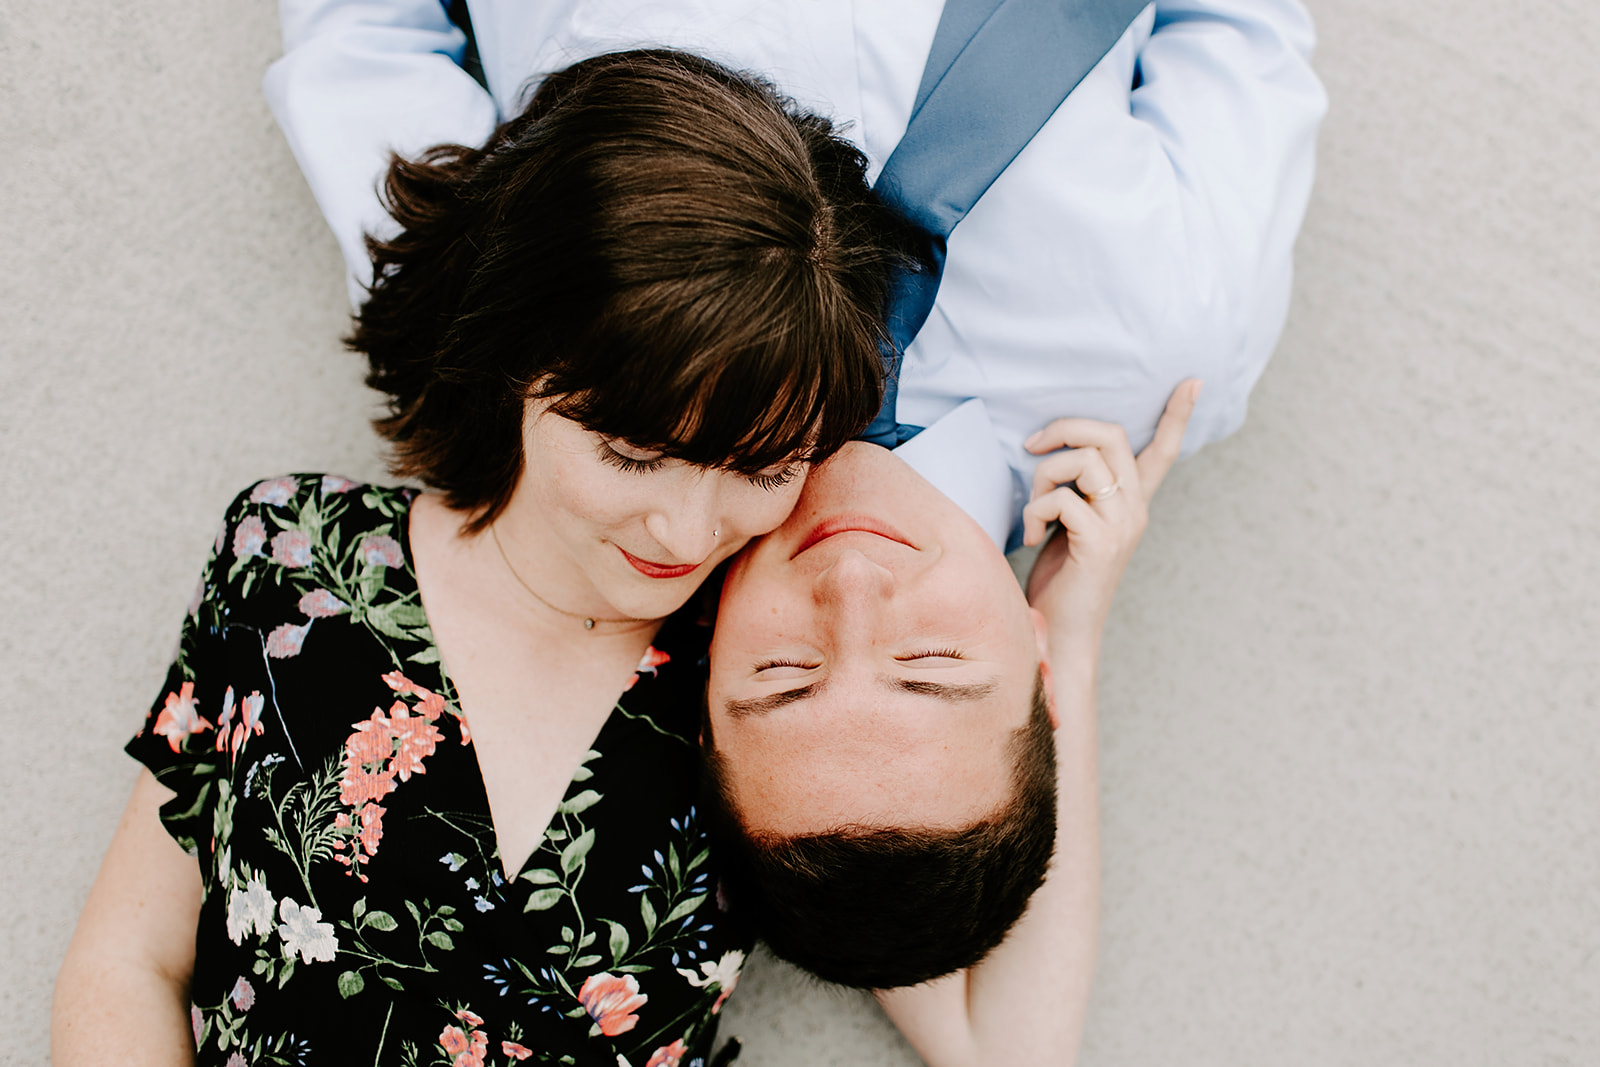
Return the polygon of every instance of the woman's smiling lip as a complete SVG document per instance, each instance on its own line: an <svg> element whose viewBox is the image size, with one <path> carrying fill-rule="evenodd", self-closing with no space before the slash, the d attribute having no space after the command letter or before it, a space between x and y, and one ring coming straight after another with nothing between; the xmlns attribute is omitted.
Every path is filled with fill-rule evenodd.
<svg viewBox="0 0 1600 1067"><path fill-rule="evenodd" d="M859 514L845 514L831 517L816 525L789 558L794 558L826 539L845 532L865 532L915 548L915 546L899 530L873 517Z"/></svg>
<svg viewBox="0 0 1600 1067"><path fill-rule="evenodd" d="M700 564L669 566L658 564L638 558L618 546L618 550L635 569L647 577L658 579L668 579L680 577L690 574L699 568Z"/></svg>

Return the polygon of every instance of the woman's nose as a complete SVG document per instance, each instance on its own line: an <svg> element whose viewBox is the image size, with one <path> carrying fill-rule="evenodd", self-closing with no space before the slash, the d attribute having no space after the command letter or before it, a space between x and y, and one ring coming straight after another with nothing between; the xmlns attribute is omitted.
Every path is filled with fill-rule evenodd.
<svg viewBox="0 0 1600 1067"><path fill-rule="evenodd" d="M701 478L687 479L664 497L645 519L646 530L672 558L655 562L670 564L698 564L711 555L719 541L716 489L711 479Z"/></svg>

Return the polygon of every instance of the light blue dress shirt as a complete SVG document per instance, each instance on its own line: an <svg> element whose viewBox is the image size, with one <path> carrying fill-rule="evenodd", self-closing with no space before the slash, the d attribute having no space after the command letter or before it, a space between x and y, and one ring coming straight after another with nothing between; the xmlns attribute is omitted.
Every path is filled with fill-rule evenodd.
<svg viewBox="0 0 1600 1067"><path fill-rule="evenodd" d="M1071 415L1121 423L1137 450L1147 443L1173 386L1193 375L1207 385L1186 437L1185 452L1233 432L1244 418L1248 395L1278 340L1289 303L1292 247L1311 188L1316 132L1327 103L1309 62L1315 34L1299 0L1158 0L1143 12L952 233L938 302L904 358L898 419L930 428L906 458L1004 542L1015 543L1034 464L1021 441L1056 416ZM267 97L350 266L353 296L371 273L361 235L393 231L375 193L391 149L407 154L440 142L481 144L539 76L600 52L637 47L679 47L767 77L802 105L834 118L878 171L904 133L943 0L468 0L489 92L458 67L464 41L435 0L282 0L285 54L266 74ZM953 428L938 426L965 405Z"/></svg>

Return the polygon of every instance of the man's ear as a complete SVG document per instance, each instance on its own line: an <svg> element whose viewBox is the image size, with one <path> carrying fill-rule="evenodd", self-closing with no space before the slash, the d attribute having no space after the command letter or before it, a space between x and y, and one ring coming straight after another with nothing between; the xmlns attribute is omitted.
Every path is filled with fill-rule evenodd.
<svg viewBox="0 0 1600 1067"><path fill-rule="evenodd" d="M1039 669L1049 709L1052 726L1059 727L1059 716L1053 689L1053 681L1049 653L1048 628L1044 617L1039 610L1030 607L1029 611L1033 626L1039 658Z"/></svg>

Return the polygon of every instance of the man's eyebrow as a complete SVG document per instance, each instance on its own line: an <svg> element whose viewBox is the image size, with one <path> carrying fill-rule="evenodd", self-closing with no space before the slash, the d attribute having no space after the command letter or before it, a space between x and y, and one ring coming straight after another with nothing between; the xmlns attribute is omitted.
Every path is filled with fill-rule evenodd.
<svg viewBox="0 0 1600 1067"><path fill-rule="evenodd" d="M891 689L914 694L932 696L951 703L977 701L992 695L1000 688L996 677L980 682L957 684L883 676L881 680Z"/></svg>
<svg viewBox="0 0 1600 1067"><path fill-rule="evenodd" d="M749 716L766 714L791 703L819 694L827 679L762 697L742 700L729 700L724 708L730 717L736 719Z"/></svg>

